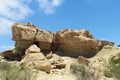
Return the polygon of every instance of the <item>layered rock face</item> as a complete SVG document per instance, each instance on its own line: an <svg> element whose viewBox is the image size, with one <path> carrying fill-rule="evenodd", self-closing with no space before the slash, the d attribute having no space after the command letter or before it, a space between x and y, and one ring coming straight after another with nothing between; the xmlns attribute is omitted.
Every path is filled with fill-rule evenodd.
<svg viewBox="0 0 120 80"><path fill-rule="evenodd" d="M40 48L43 53L53 51L53 52L58 51L58 54L68 56L75 57L82 56L87 57L91 57L95 55L102 47L106 45L110 45L113 46L114 44L114 43L106 41L96 40L92 34L89 31L85 30L73 30L67 29L59 31L55 33L50 32L39 29L34 25L30 23L25 24L15 23L14 25L13 23L12 30L13 40L16 41L15 49L15 53L18 54L22 55L24 54L26 49L32 45L35 44Z"/></svg>
<svg viewBox="0 0 120 80"><path fill-rule="evenodd" d="M96 40L92 34L90 34L90 32L86 30L75 30L65 29L67 30L62 30L57 32L55 36L56 36L55 42L58 43L59 43L58 50L63 52L62 55L67 55L75 57L79 57L77 56L80 55L87 57L91 57L97 53L101 48L102 50L102 47L106 45L110 45L113 46L114 44L114 43L106 41Z"/></svg>
<svg viewBox="0 0 120 80"><path fill-rule="evenodd" d="M41 48L41 50L51 51L51 45L53 37L53 33L46 31L38 29L36 26L30 23L22 24L17 23L13 24L12 28L12 32L13 38L12 38L15 42L16 40L15 49L16 50L15 53L22 55L20 54L24 54L25 50L33 44L35 44Z"/></svg>

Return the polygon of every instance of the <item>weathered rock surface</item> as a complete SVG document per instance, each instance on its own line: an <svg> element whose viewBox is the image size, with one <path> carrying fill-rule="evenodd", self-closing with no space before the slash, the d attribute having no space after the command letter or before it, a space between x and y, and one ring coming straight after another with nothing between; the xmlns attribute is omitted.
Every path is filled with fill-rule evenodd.
<svg viewBox="0 0 120 80"><path fill-rule="evenodd" d="M36 26L30 23L23 24L17 23L16 23L12 25L12 33L13 37L12 38L15 42L16 40L16 50L17 54L24 54L24 52L30 45L34 44L34 43L38 45L41 49L42 50L50 51L51 49L51 45L53 36L53 32L52 34L51 32L38 29ZM22 52L17 51L18 49L18 48L22 50Z"/></svg>
<svg viewBox="0 0 120 80"><path fill-rule="evenodd" d="M33 62L33 64L35 69L44 71L48 73L50 73L51 69L51 63L48 61L37 61Z"/></svg>
<svg viewBox="0 0 120 80"><path fill-rule="evenodd" d="M25 52L25 54L36 53L40 53L41 52L40 48L39 48L34 44L35 45L31 45Z"/></svg>
<svg viewBox="0 0 120 80"><path fill-rule="evenodd" d="M89 64L89 68L97 75L98 74L102 75L101 79L99 80L110 80L108 79L115 80L117 79L110 79L112 78L107 79L107 77L105 78L106 73L104 73L108 70L109 62L114 56L114 58L118 57L119 54L120 56L120 48L115 48L112 46L104 46L106 47L102 47L104 48L100 51L93 57L89 59L90 63Z"/></svg>
<svg viewBox="0 0 120 80"><path fill-rule="evenodd" d="M53 33L51 32L38 29L37 28L37 32L35 36L35 41L45 42L52 43L53 35Z"/></svg>
<svg viewBox="0 0 120 80"><path fill-rule="evenodd" d="M53 33L51 32L38 29L37 27L30 23L23 24L17 23L16 23L12 25L12 30L13 38L11 38L15 41L19 41L24 40L29 41L44 42L52 43Z"/></svg>
<svg viewBox="0 0 120 80"><path fill-rule="evenodd" d="M13 54L15 53L15 49L11 49L13 50L7 50L3 52L2 52L1 56L4 56L2 57L10 61L18 60L19 62L21 59L21 55L17 54Z"/></svg>
<svg viewBox="0 0 120 80"><path fill-rule="evenodd" d="M49 61L47 61L43 53L41 51L40 53L40 48L39 48L35 45L30 46L25 52L25 55L23 59L21 61L21 65L25 66L29 66L36 69L45 71L46 72L50 73L51 67L51 65Z"/></svg>
<svg viewBox="0 0 120 80"><path fill-rule="evenodd" d="M33 41L35 37L37 30L36 32L36 27L27 25L25 23L24 25L22 24L16 23L12 25L12 30L13 38L11 38L15 41L26 40Z"/></svg>
<svg viewBox="0 0 120 80"><path fill-rule="evenodd" d="M2 52L2 56L7 59L8 59L8 60L13 58L13 56L11 54L13 50L9 50Z"/></svg>
<svg viewBox="0 0 120 80"><path fill-rule="evenodd" d="M96 40L92 34L89 31L85 30L75 30L67 29L59 31L55 33L50 32L39 29L34 25L30 23L22 24L18 23L14 23L16 24L13 24L12 28L13 40L16 41L15 49L17 54L24 54L25 50L31 45L35 43L35 44L39 46L42 52L47 52L54 51L52 52L59 51L60 53L60 55L64 55L74 57L82 56L87 57L91 57L95 55L102 47L106 45L110 45L113 46L114 44L114 43L106 41Z"/></svg>
<svg viewBox="0 0 120 80"><path fill-rule="evenodd" d="M25 50L30 47L30 46L34 44L34 42L32 41L24 41L20 40L22 41L16 41L15 43L15 47L14 54L16 54L21 55L21 56L25 54Z"/></svg>
<svg viewBox="0 0 120 80"><path fill-rule="evenodd" d="M25 66L39 70L42 70L48 73L50 73L51 67L51 65L49 61L47 61L43 55L39 53L34 53L36 54L29 54L23 58L21 62L20 62L22 66Z"/></svg>
<svg viewBox="0 0 120 80"><path fill-rule="evenodd" d="M33 61L42 61L46 60L45 55L44 57L43 53L30 53L26 55L25 55L23 59L22 58L21 63L26 64Z"/></svg>
<svg viewBox="0 0 120 80"><path fill-rule="evenodd" d="M57 46L58 48L58 50L63 52L62 55L67 55L77 57L81 55L87 57L91 57L97 53L102 47L106 45L110 45L113 46L114 44L114 43L106 41L102 41L94 39L94 38L90 33L89 31L85 30L75 30L65 29L67 30L62 30L57 32L56 35L56 39L55 39L57 43L61 43Z"/></svg>
<svg viewBox="0 0 120 80"><path fill-rule="evenodd" d="M51 52L45 56L47 57L45 58L49 59L53 57L52 52Z"/></svg>
<svg viewBox="0 0 120 80"><path fill-rule="evenodd" d="M88 66L90 62L89 61L89 60L81 56L78 57L78 62L81 64Z"/></svg>

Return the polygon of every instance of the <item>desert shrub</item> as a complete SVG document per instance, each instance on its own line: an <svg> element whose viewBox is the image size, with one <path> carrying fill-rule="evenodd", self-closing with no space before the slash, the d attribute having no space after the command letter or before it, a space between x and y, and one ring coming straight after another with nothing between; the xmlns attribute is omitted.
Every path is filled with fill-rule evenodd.
<svg viewBox="0 0 120 80"><path fill-rule="evenodd" d="M120 55L116 56L113 56L109 61L109 63L107 73L110 73L108 74L118 79L119 80L120 80Z"/></svg>
<svg viewBox="0 0 120 80"><path fill-rule="evenodd" d="M19 65L15 65L11 63L5 62L1 62L0 65L0 80L35 80L36 76L34 75L30 69L18 66Z"/></svg>
<svg viewBox="0 0 120 80"><path fill-rule="evenodd" d="M93 74L95 73L92 73L88 70L86 65L81 64L77 62L73 62L75 63L72 63L70 67L72 74L76 76L78 78L75 80L99 80L99 77L101 76L95 75Z"/></svg>

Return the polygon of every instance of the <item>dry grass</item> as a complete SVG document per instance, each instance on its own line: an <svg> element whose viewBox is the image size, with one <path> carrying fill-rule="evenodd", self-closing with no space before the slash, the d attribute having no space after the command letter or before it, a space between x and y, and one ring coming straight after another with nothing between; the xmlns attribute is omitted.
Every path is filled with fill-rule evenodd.
<svg viewBox="0 0 120 80"><path fill-rule="evenodd" d="M36 80L34 79L37 77L33 76L33 74L30 69L25 68L9 63L5 62L1 62L0 65L0 80Z"/></svg>
<svg viewBox="0 0 120 80"><path fill-rule="evenodd" d="M109 75L114 77L118 79L119 80L120 80L120 53L119 55L114 57L109 60L109 62L107 74L109 74Z"/></svg>
<svg viewBox="0 0 120 80"><path fill-rule="evenodd" d="M71 64L71 70L72 74L73 74L78 78L75 80L99 80L99 76L97 75L96 77L93 72L92 74L89 70L88 70L86 66L82 64L77 63L79 62L75 62Z"/></svg>

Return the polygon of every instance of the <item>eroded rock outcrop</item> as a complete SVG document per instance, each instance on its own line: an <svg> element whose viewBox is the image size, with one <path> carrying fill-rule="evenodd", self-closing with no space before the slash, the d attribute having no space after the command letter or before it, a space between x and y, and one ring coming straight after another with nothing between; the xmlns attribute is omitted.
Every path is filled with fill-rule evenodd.
<svg viewBox="0 0 120 80"><path fill-rule="evenodd" d="M51 67L51 63L47 60L42 52L40 52L40 48L39 48L35 45L30 46L25 52L25 55L23 59L22 59L20 63L22 64L20 65L27 66L34 68L38 70L42 70L48 73L50 73Z"/></svg>
<svg viewBox="0 0 120 80"><path fill-rule="evenodd" d="M34 25L30 23L22 24L18 23L14 23L12 27L12 34L13 38L12 38L15 42L15 48L12 50L10 50L3 52L2 56L8 60L18 60L21 66L33 68L31 69L35 70L40 71L39 75L37 80L48 80L46 79L53 80L58 80L59 78L62 80L85 80L86 78L92 80L97 80L96 78L94 79L92 79L98 75L98 74L102 75L98 80L105 80L109 79L105 76L105 71L109 62L110 59L118 59L116 55L120 52L120 48L113 48L114 43L112 42L100 40L96 40L92 34L89 31L85 30L75 30L69 29L61 30L57 32L53 33L53 32L46 31L39 29ZM110 78L112 80L116 80L111 78ZM110 45L111 46L106 46L106 45ZM92 58L87 58L90 57ZM72 65L73 63L73 67ZM75 72L75 76L74 74Z"/></svg>
<svg viewBox="0 0 120 80"><path fill-rule="evenodd" d="M62 30L57 32L55 36L56 36L55 42L58 43L59 43L58 50L63 52L62 55L67 55L71 56L78 57L78 55L81 55L85 57L91 57L95 55L101 48L102 50L102 47L106 45L110 45L113 46L114 44L114 43L106 41L96 40L94 37L89 31L85 30L75 30L65 29L67 30Z"/></svg>
<svg viewBox="0 0 120 80"><path fill-rule="evenodd" d="M16 52L20 54L23 54L26 49L31 45L35 43L42 49L40 50L44 50L48 51L46 50L50 51L51 49L51 45L53 37L53 33L51 32L38 29L36 26L30 23L23 24L17 23L16 23L12 25L12 33L13 37L12 38L15 42L16 40L16 46L15 44L16 50ZM18 48L22 50L22 52L17 51L18 49Z"/></svg>
<svg viewBox="0 0 120 80"><path fill-rule="evenodd" d="M95 55L102 47L106 45L110 45L113 46L114 44L114 43L106 41L96 40L92 34L89 31L85 30L75 30L67 29L59 31L55 33L50 32L39 29L34 25L30 23L22 24L18 23L14 23L12 27L13 40L16 41L15 50L16 54L24 55L26 49L30 46L34 44L35 44L40 48L43 53L49 53L51 51L56 52L54 51L58 51L60 56L61 55L62 55L74 57L82 56L87 57L91 57Z"/></svg>

